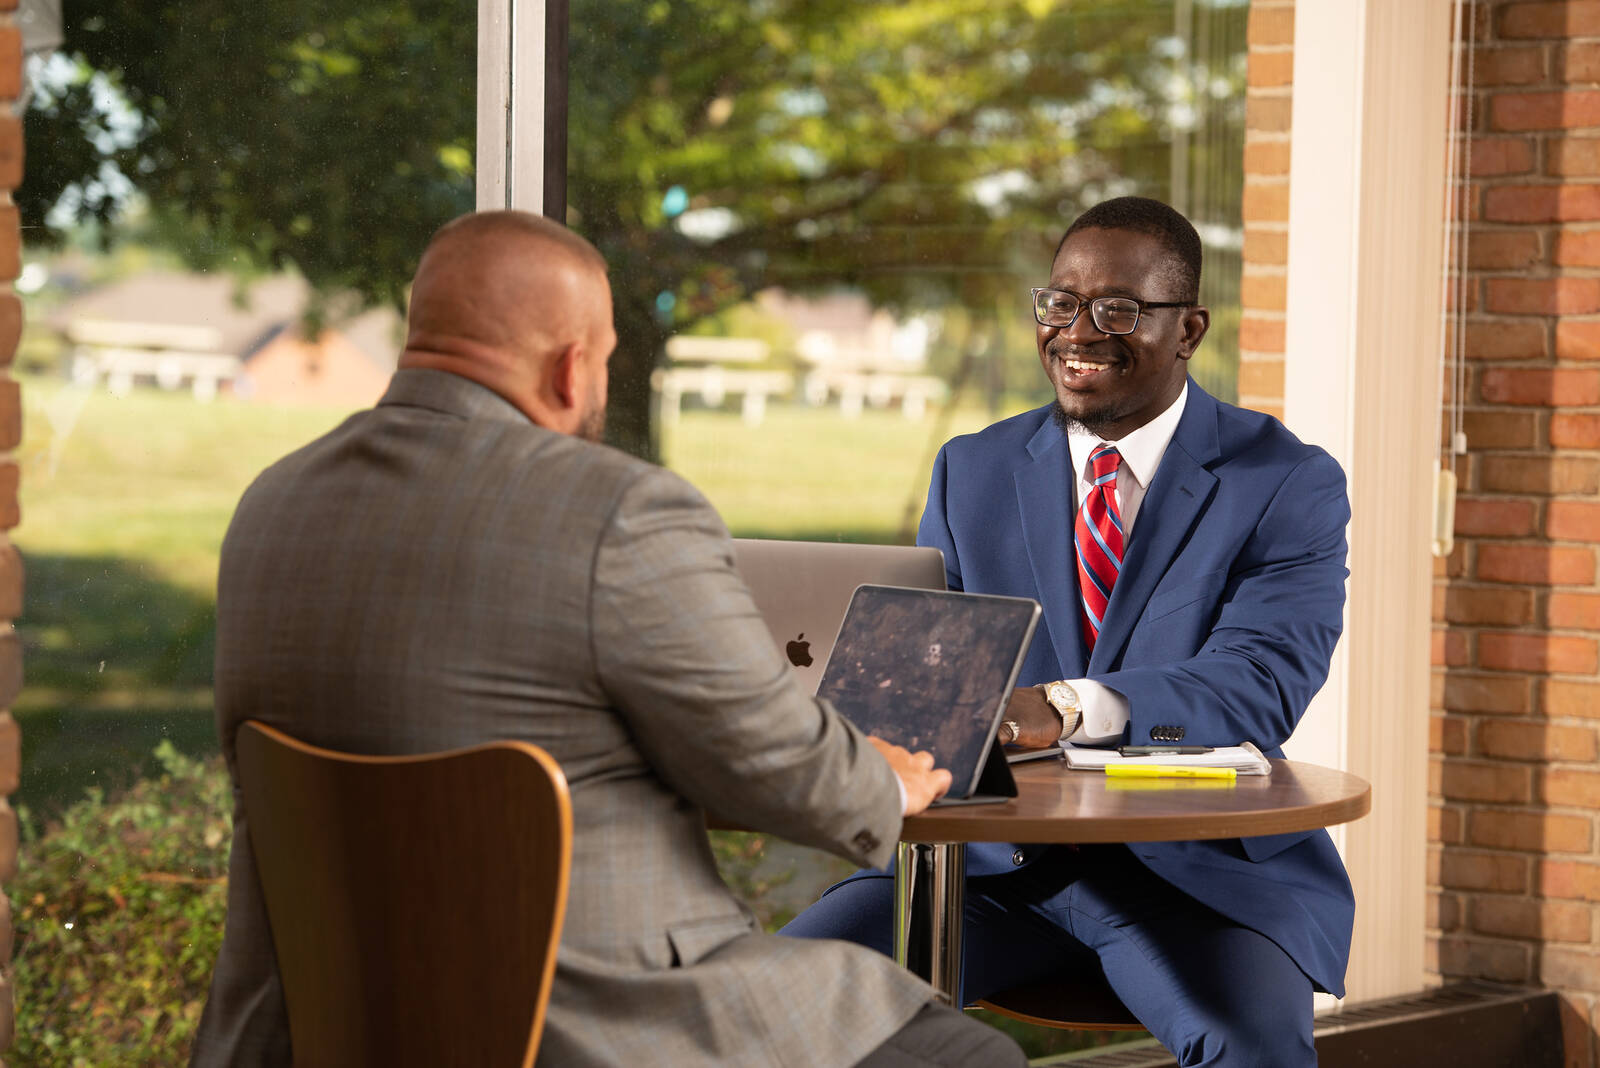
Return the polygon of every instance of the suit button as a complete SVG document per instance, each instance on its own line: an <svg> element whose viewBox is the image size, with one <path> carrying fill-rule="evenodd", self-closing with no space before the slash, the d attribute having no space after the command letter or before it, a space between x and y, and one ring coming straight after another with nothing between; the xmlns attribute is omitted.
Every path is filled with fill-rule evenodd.
<svg viewBox="0 0 1600 1068"><path fill-rule="evenodd" d="M1014 851L1012 858L1012 865L1019 866L1025 863L1026 857L1023 850L1019 849Z"/></svg>

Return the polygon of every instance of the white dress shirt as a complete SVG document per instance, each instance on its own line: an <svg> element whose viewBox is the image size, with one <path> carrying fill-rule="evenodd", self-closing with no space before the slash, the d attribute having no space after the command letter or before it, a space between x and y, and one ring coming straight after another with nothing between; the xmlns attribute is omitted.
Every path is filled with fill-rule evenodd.
<svg viewBox="0 0 1600 1068"><path fill-rule="evenodd" d="M1131 543L1137 516L1149 484L1157 470L1179 422L1186 403L1188 386L1186 380L1178 398L1162 414L1116 441L1108 441L1076 425L1068 433L1068 442L1077 477L1074 490L1075 514L1093 483L1090 456L1101 444L1114 446L1120 454L1115 495L1121 518L1125 546ZM1100 743L1115 740L1122 734L1131 716L1127 697L1091 679L1067 680L1077 693L1082 707L1082 720L1077 730L1066 739L1076 743Z"/></svg>

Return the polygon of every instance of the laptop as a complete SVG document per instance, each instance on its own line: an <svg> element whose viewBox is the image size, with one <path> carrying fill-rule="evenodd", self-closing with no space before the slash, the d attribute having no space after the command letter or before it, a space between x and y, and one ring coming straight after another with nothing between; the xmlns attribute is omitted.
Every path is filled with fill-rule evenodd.
<svg viewBox="0 0 1600 1068"><path fill-rule="evenodd" d="M806 692L815 693L837 633L857 586L872 584L945 590L946 574L942 553L935 548L752 539L734 539L735 563L778 647L784 651Z"/></svg>
<svg viewBox="0 0 1600 1068"><path fill-rule="evenodd" d="M1038 602L1024 598L866 585L856 589L816 692L864 731L915 751L925 749L952 775L952 786L940 804L999 802L1016 796L1016 787L996 734L1041 612Z"/></svg>

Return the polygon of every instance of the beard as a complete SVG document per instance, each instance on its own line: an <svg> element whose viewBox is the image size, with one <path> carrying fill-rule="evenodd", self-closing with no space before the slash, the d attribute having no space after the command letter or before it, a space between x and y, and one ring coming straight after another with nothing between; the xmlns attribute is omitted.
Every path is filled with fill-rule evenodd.
<svg viewBox="0 0 1600 1068"><path fill-rule="evenodd" d="M605 436L606 413L603 405L592 405L582 418L576 432L576 436L583 440L593 443L603 443Z"/></svg>
<svg viewBox="0 0 1600 1068"><path fill-rule="evenodd" d="M604 443L606 420L606 399L603 391L604 377L592 379L587 395L585 408L576 431L576 436L583 440L593 443Z"/></svg>
<svg viewBox="0 0 1600 1068"><path fill-rule="evenodd" d="M1113 426L1121 419L1123 414L1108 407L1074 416L1065 411L1058 399L1051 407L1051 418L1060 431L1065 434L1075 429L1081 429L1091 434L1099 434L1106 429Z"/></svg>

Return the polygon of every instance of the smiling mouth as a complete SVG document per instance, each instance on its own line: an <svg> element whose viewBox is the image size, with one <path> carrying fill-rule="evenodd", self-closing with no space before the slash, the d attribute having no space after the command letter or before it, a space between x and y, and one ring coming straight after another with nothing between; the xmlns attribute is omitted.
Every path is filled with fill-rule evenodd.
<svg viewBox="0 0 1600 1068"><path fill-rule="evenodd" d="M1115 361L1109 362L1090 360L1073 357L1056 355L1052 358L1062 370L1065 377L1071 380L1085 380L1115 369L1119 363Z"/></svg>

